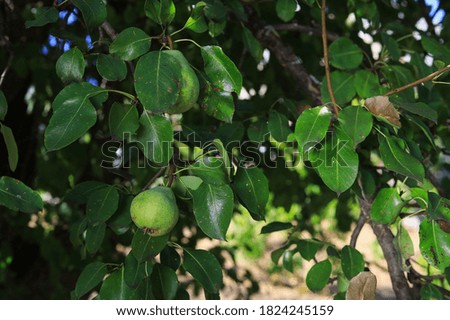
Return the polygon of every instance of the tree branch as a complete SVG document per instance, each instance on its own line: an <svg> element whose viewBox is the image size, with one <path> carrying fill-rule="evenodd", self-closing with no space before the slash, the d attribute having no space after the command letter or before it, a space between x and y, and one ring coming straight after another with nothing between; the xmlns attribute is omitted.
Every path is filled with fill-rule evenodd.
<svg viewBox="0 0 450 320"><path fill-rule="evenodd" d="M310 26L300 25L296 22L292 22L294 23L279 24L273 25L273 28L278 31L290 31L295 32L304 33L309 35L322 36L322 33L321 28L318 28ZM327 38L329 41L333 41L339 38L339 35L334 33L328 32L326 34Z"/></svg>
<svg viewBox="0 0 450 320"><path fill-rule="evenodd" d="M158 178L162 175L166 168L167 167L161 167L158 171L151 179L142 190L143 191L144 191L152 186L151 185L156 181L157 177Z"/></svg>
<svg viewBox="0 0 450 320"><path fill-rule="evenodd" d="M349 245L353 247L356 247L356 243L362 229L366 223L367 221L367 217L363 211L361 210L360 216L354 229L351 235L351 239Z"/></svg>
<svg viewBox="0 0 450 320"><path fill-rule="evenodd" d="M388 270L391 280L393 289L397 299L403 300L412 299L413 297L412 291L409 286L403 270L398 260L399 253L396 250L393 243L394 237L391 231L387 225L379 224L369 221L369 223L373 230L381 247L388 266ZM362 212L367 216L370 214L371 202L359 198Z"/></svg>
<svg viewBox="0 0 450 320"><path fill-rule="evenodd" d="M385 94L383 95L385 96L389 96L405 90L423 83L429 81L433 80L436 77L445 72L450 70L450 65L447 65L447 66L436 71L427 76L408 84L398 88L392 90Z"/></svg>
<svg viewBox="0 0 450 320"><path fill-rule="evenodd" d="M322 39L324 54L324 62L326 74L326 78L328 91L333 104L334 113L337 118L339 111L337 104L333 91L331 82L330 71L328 52L327 34L326 25L326 0L322 0L321 12L322 34Z"/></svg>

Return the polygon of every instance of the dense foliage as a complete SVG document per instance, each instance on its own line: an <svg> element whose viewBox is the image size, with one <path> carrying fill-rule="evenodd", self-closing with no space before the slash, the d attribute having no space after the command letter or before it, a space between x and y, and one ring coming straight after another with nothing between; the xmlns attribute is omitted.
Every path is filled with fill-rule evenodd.
<svg viewBox="0 0 450 320"><path fill-rule="evenodd" d="M450 3L443 1L433 13L423 0L351 0L322 2L311 0L237 0L171 1L117 0L5 1L0 4L0 87L0 130L2 134L0 176L0 298L184 299L203 288L205 299L219 299L224 276L239 282L247 280L224 260L233 263L236 247L257 245L251 233L227 245L231 223L267 220L261 234L290 230L283 246L271 253L273 262L289 270L300 267L299 259L316 262L306 276L306 286L315 293L330 283L337 283L336 299L373 298L375 283L362 255L355 247L360 229L370 223L383 252L397 299L449 299L450 257L449 103L448 74L450 59L450 18L436 19L450 10ZM414 216L420 219L420 246L415 248L401 221ZM339 246L325 234L353 232L349 245ZM291 221L267 212L275 207L295 213ZM222 240L204 249L199 241L206 238ZM420 249L423 269L409 259ZM324 219L331 230L324 233ZM259 287L253 282L249 295Z"/></svg>

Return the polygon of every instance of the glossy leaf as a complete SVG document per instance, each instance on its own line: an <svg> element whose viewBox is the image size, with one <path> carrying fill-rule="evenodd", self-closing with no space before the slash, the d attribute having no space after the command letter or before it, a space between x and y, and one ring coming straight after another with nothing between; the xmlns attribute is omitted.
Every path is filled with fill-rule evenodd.
<svg viewBox="0 0 450 320"><path fill-rule="evenodd" d="M288 135L292 132L290 128L289 127L289 120L282 114L278 112L274 111L269 114L268 127L268 129L272 137L276 140L280 142L288 141L287 140Z"/></svg>
<svg viewBox="0 0 450 320"><path fill-rule="evenodd" d="M144 8L145 8L145 15L155 22L161 25L166 25L171 23L175 16L176 8L172 0L146 0Z"/></svg>
<svg viewBox="0 0 450 320"><path fill-rule="evenodd" d="M153 51L146 54L139 59L136 67L134 76L135 80L135 89L138 97L145 109L152 112L162 112L174 105L177 101L179 95L180 89L179 83L182 81L181 66L177 59L163 51Z"/></svg>
<svg viewBox="0 0 450 320"><path fill-rule="evenodd" d="M243 33L242 33L244 45L256 61L257 63L261 61L263 54L263 49L260 43L249 29L245 27L243 27Z"/></svg>
<svg viewBox="0 0 450 320"><path fill-rule="evenodd" d="M139 120L137 108L133 105L123 104L116 102L111 106L109 113L109 127L111 135L112 136L119 139L124 140L127 135L130 136L134 134L138 130L139 126Z"/></svg>
<svg viewBox="0 0 450 320"><path fill-rule="evenodd" d="M332 114L326 106L320 106L305 110L298 118L296 123L295 130L295 136L299 145L302 149L306 151L319 142L324 138L328 130L332 116Z"/></svg>
<svg viewBox="0 0 450 320"><path fill-rule="evenodd" d="M108 185L104 183L96 181L84 181L77 185L72 189L68 191L64 198L64 201L75 204L82 204L87 203L88 199L92 192L98 189L108 187Z"/></svg>
<svg viewBox="0 0 450 320"><path fill-rule="evenodd" d="M88 29L92 31L94 29L100 26L106 19L107 15L106 6L103 0L71 0L71 3L78 8L81 12L86 25Z"/></svg>
<svg viewBox="0 0 450 320"><path fill-rule="evenodd" d="M54 112L45 131L45 136L44 140L46 148L50 151L57 150L65 147L78 139L83 135L96 123L97 115L95 108L90 99L96 94L100 93L102 89L89 85L83 85L74 83L68 86L61 91L55 99L52 105Z"/></svg>
<svg viewBox="0 0 450 320"><path fill-rule="evenodd" d="M89 253L93 255L94 254L99 250L103 242L105 236L106 230L106 224L104 223L99 223L95 225L88 225L88 227L86 231L86 248L88 252Z"/></svg>
<svg viewBox="0 0 450 320"><path fill-rule="evenodd" d="M170 300L174 298L176 294L178 286L178 279L176 273L170 268L160 264L156 264L153 270L151 277L153 289L153 293L156 299L161 300Z"/></svg>
<svg viewBox="0 0 450 320"><path fill-rule="evenodd" d="M75 295L77 299L83 296L90 291L96 287L103 279L107 273L107 267L105 263L99 262L92 262L85 267L78 278L75 288Z"/></svg>
<svg viewBox="0 0 450 320"><path fill-rule="evenodd" d="M335 96L336 101L340 106L344 105L352 99L356 95L356 90L354 84L354 76L349 73L341 71L333 71L330 75L333 92ZM321 91L322 99L324 103L331 102L327 86L327 82L325 78L322 80Z"/></svg>
<svg viewBox="0 0 450 320"><path fill-rule="evenodd" d="M172 156L173 152L172 142L173 140L173 132L171 122L162 116L158 115L150 115L145 111L141 116L139 121L140 125L136 138L139 143L138 146L143 152L146 158L150 160L155 166L163 166L167 165Z"/></svg>
<svg viewBox="0 0 450 320"><path fill-rule="evenodd" d="M233 61L223 52L221 47L215 46L205 46L201 48L201 52L204 63L204 68L206 74L216 88L217 87L223 91L240 93L242 86L242 76Z"/></svg>
<svg viewBox="0 0 450 320"><path fill-rule="evenodd" d="M230 159L228 155L228 153L225 147L220 139L214 139L213 142L214 145L222 158L224 164L228 179L230 180L231 173L231 169L232 167Z"/></svg>
<svg viewBox="0 0 450 320"><path fill-rule="evenodd" d="M209 115L219 120L229 123L231 123L235 109L233 97L230 92L223 91L209 84L208 84L205 91L204 95L200 102L201 108Z"/></svg>
<svg viewBox="0 0 450 320"><path fill-rule="evenodd" d="M17 146L12 130L7 126L0 123L0 132L2 133L8 154L8 162L10 170L14 172L16 170L19 158L18 150Z"/></svg>
<svg viewBox="0 0 450 320"><path fill-rule="evenodd" d="M218 185L222 185L227 183L228 179L226 175L226 170L223 159L219 158L211 157L203 157L188 168L191 174L200 178L205 182L209 184Z"/></svg>
<svg viewBox="0 0 450 320"><path fill-rule="evenodd" d="M59 78L65 83L76 82L80 82L83 78L84 73L85 69L85 61L82 52L78 48L74 48L68 51L67 51L60 56L56 63L56 72Z"/></svg>
<svg viewBox="0 0 450 320"><path fill-rule="evenodd" d="M365 140L370 133L371 132L373 123L372 118L372 114L370 113L362 107L356 106L349 106L349 107L342 109L340 113L338 119L340 123L340 128L352 139L353 143L353 147L356 147L360 143Z"/></svg>
<svg viewBox="0 0 450 320"><path fill-rule="evenodd" d="M123 267L118 270L110 274L103 283L100 289L99 295L102 300L135 300L139 298L138 291L129 287L126 283L125 278L125 271Z"/></svg>
<svg viewBox="0 0 450 320"><path fill-rule="evenodd" d="M277 0L276 5L276 12L278 17L285 22L291 21L294 16L295 16L295 12L298 4L296 0Z"/></svg>
<svg viewBox="0 0 450 320"><path fill-rule="evenodd" d="M323 243L317 240L311 239L306 239L304 240L299 240L297 243L297 249L300 254L305 260L310 261L314 258L317 252L323 247Z"/></svg>
<svg viewBox="0 0 450 320"><path fill-rule="evenodd" d="M0 90L0 121L4 121L8 110L8 106L6 98L2 90Z"/></svg>
<svg viewBox="0 0 450 320"><path fill-rule="evenodd" d="M428 192L428 215L431 219L436 220L446 220L450 222L450 200L439 196L439 195L433 192Z"/></svg>
<svg viewBox="0 0 450 320"><path fill-rule="evenodd" d="M450 234L441 229L437 221L425 219L421 223L419 232L420 242L419 246L422 254L429 264L441 270L443 270L450 265Z"/></svg>
<svg viewBox="0 0 450 320"><path fill-rule="evenodd" d="M318 292L322 290L326 286L331 275L332 266L329 260L325 260L315 264L308 272L306 278L306 284L312 292Z"/></svg>
<svg viewBox="0 0 450 320"><path fill-rule="evenodd" d="M203 8L207 5L203 2L198 2L193 10L192 9L191 15L185 24L184 28L185 28L197 33L202 33L208 30L208 26L203 15Z"/></svg>
<svg viewBox="0 0 450 320"><path fill-rule="evenodd" d="M405 204L402 200L398 192L395 188L382 188L377 194L371 208L370 214L371 218L375 223L388 224L394 222L401 210Z"/></svg>
<svg viewBox="0 0 450 320"><path fill-rule="evenodd" d="M43 26L47 24L56 22L57 21L59 17L59 13L57 9L53 7L38 7L40 8L35 8L35 15L34 20L29 20L25 21L25 24L26 28L37 27Z"/></svg>
<svg viewBox="0 0 450 320"><path fill-rule="evenodd" d="M92 192L88 199L86 211L87 216L91 222L106 222L116 211L118 207L119 201L119 194L115 186L110 186L106 188L101 188L96 190Z"/></svg>
<svg viewBox="0 0 450 320"><path fill-rule="evenodd" d="M379 148L381 157L387 169L398 173L415 179L419 181L419 182L423 181L425 174L423 165L415 158L406 152L399 144L402 141L398 138L394 137L380 137L380 146Z"/></svg>
<svg viewBox="0 0 450 320"><path fill-rule="evenodd" d="M149 35L142 30L134 27L130 27L125 29L117 35L116 39L111 43L109 50L110 53L113 54L126 61L130 61L135 59L141 56L149 51L151 43L151 39Z"/></svg>
<svg viewBox="0 0 450 320"><path fill-rule="evenodd" d="M294 268L293 263L293 257L295 252L290 250L286 250L283 255L282 263L284 268L288 271L292 273L293 273Z"/></svg>
<svg viewBox="0 0 450 320"><path fill-rule="evenodd" d="M355 73L354 82L355 87L357 93L360 98L368 98L380 95L381 93L381 87L379 83L379 80L375 74L369 71L365 70L359 70Z"/></svg>
<svg viewBox="0 0 450 320"><path fill-rule="evenodd" d="M169 234L162 236L156 237L152 237L142 231L144 230L138 229L134 235L132 241L131 245L132 249L132 253L136 258L140 262L147 261L153 258L157 255L163 250L166 245L169 238Z"/></svg>
<svg viewBox="0 0 450 320"><path fill-rule="evenodd" d="M261 232L261 234L273 233L274 232L281 231L289 229L290 229L294 226L290 223L286 223L282 222L274 221L262 227Z"/></svg>
<svg viewBox="0 0 450 320"><path fill-rule="evenodd" d="M96 66L99 73L105 80L112 81L120 81L124 80L127 74L127 67L124 61L111 55L100 54L98 58Z"/></svg>
<svg viewBox="0 0 450 320"><path fill-rule="evenodd" d="M184 254L183 265L184 269L192 275L202 286L207 292L214 293L219 293L220 288L223 284L223 280L222 269L220 264L214 255L208 251L202 250L196 250L192 249L184 248Z"/></svg>
<svg viewBox="0 0 450 320"><path fill-rule="evenodd" d="M352 69L358 67L361 63L363 58L363 54L360 48L351 40L349 38L341 37L330 44L329 49L329 61L331 65L339 69Z"/></svg>
<svg viewBox="0 0 450 320"><path fill-rule="evenodd" d="M201 178L194 176L182 176L178 178L177 178L173 184L172 185L172 189L177 196L183 199L192 199L192 190L196 190L202 183L203 182Z"/></svg>
<svg viewBox="0 0 450 320"><path fill-rule="evenodd" d="M14 211L20 211L26 213L35 213L43 209L43 202L41 196L36 192L20 181L10 177L2 176L0 179L0 205L4 206Z"/></svg>
<svg viewBox="0 0 450 320"><path fill-rule="evenodd" d="M341 255L342 269L345 275L349 280L364 270L364 259L362 255L359 251L352 247L347 245L342 250Z"/></svg>
<svg viewBox="0 0 450 320"><path fill-rule="evenodd" d="M202 183L198 189L193 191L193 209L196 220L201 230L210 237L221 240L225 240L227 231L230 224L233 213L234 199L232 189L227 185L213 185L206 183Z"/></svg>
<svg viewBox="0 0 450 320"><path fill-rule="evenodd" d="M257 168L246 168L240 167L237 172L233 182L233 187L237 195L242 203L249 211L256 220L260 220L264 219L266 206L269 198L269 182L261 169Z"/></svg>
<svg viewBox="0 0 450 320"><path fill-rule="evenodd" d="M124 279L126 284L131 288L137 288L144 278L145 274L145 267L144 263L140 263L133 254L129 253L125 258L124 271Z"/></svg>
<svg viewBox="0 0 450 320"><path fill-rule="evenodd" d="M330 189L338 193L348 190L353 184L358 174L359 162L358 154L354 151L352 143L350 138L344 134L338 132L328 140L317 154L312 155L313 159L313 165L316 170L323 181Z"/></svg>

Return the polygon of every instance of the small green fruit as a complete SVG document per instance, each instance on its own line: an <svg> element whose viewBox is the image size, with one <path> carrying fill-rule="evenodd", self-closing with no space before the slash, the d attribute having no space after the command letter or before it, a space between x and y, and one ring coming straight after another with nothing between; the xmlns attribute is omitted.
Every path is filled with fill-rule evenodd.
<svg viewBox="0 0 450 320"><path fill-rule="evenodd" d="M146 228L149 234L156 237L164 235L170 232L177 223L179 217L179 213L174 195L171 189L166 187L157 187L138 194L133 200L131 204L131 217L134 223L140 228Z"/></svg>
<svg viewBox="0 0 450 320"><path fill-rule="evenodd" d="M172 114L176 114L185 112L192 108L196 103L198 99L199 93L199 82L197 76L192 68L189 63L181 52L177 50L169 50L165 52L170 55L178 61L181 67L181 71L182 79L180 84L181 88L177 102L172 106L166 110L167 113Z"/></svg>

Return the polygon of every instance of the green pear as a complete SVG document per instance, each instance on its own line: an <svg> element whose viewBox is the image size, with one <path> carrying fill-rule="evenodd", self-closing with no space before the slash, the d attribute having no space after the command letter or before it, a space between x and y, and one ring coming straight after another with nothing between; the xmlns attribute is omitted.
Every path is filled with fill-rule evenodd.
<svg viewBox="0 0 450 320"><path fill-rule="evenodd" d="M140 228L145 228L150 235L155 237L164 235L170 232L176 224L179 217L179 213L174 194L170 188L164 187L155 187L155 188L142 192L135 197L132 202L130 211L133 222Z"/></svg>

